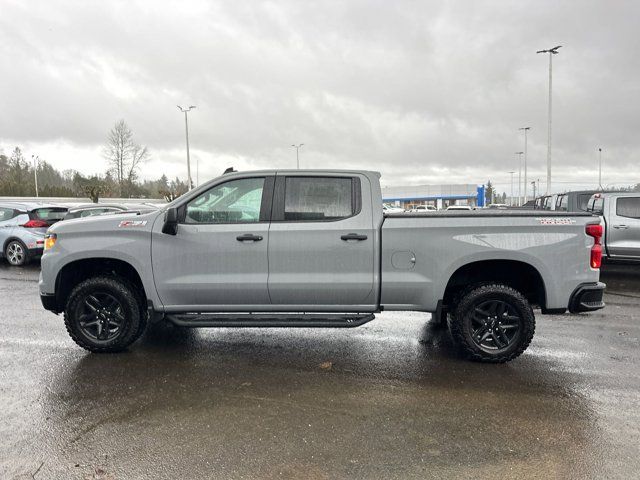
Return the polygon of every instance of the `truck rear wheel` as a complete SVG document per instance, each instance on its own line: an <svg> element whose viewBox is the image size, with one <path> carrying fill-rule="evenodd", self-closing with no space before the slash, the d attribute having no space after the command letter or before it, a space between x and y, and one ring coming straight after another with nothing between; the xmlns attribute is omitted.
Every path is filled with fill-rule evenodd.
<svg viewBox="0 0 640 480"><path fill-rule="evenodd" d="M139 294L131 284L123 279L111 276L100 276L85 280L75 287L68 298L64 314L66 327L70 336L79 346L93 352L115 352L124 350L141 336L144 331L146 323L140 304Z"/></svg>
<svg viewBox="0 0 640 480"><path fill-rule="evenodd" d="M512 360L524 352L532 340L535 329L535 318L531 307L526 299L521 293L506 285L492 283L472 288L462 295L449 324L453 339L459 344L470 359L481 362L500 363Z"/></svg>

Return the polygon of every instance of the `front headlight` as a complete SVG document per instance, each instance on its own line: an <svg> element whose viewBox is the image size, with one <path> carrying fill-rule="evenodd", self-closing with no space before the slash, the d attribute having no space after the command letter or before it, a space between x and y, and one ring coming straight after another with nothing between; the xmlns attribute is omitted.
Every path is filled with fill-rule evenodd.
<svg viewBox="0 0 640 480"><path fill-rule="evenodd" d="M47 233L46 235L45 233L44 250L46 251L51 249L55 244L57 239L57 235L54 233Z"/></svg>

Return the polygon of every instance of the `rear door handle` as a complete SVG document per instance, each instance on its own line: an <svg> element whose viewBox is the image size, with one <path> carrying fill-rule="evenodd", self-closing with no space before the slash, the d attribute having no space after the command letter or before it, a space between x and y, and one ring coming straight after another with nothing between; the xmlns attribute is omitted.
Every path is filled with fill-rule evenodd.
<svg viewBox="0 0 640 480"><path fill-rule="evenodd" d="M616 229L627 229L630 227L627 225L623 224L617 224L619 225L614 225L612 226Z"/></svg>
<svg viewBox="0 0 640 480"><path fill-rule="evenodd" d="M365 235L354 233L350 233L348 234L340 236L342 240L346 241L353 240L362 241L368 239L367 235Z"/></svg>
<svg viewBox="0 0 640 480"><path fill-rule="evenodd" d="M242 242L247 241L260 241L264 238L263 237L259 235L249 234L244 234L236 237L237 240Z"/></svg>

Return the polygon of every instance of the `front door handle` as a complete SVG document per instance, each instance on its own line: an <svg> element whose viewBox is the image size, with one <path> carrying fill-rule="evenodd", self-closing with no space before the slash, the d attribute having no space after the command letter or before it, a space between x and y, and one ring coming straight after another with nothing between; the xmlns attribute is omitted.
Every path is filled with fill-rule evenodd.
<svg viewBox="0 0 640 480"><path fill-rule="evenodd" d="M627 225L623 224L617 224L619 225L614 225L612 226L616 229L627 229L630 227Z"/></svg>
<svg viewBox="0 0 640 480"><path fill-rule="evenodd" d="M367 235L365 235L354 233L350 233L348 234L340 236L343 241L355 240L360 241L366 240L368 238Z"/></svg>
<svg viewBox="0 0 640 480"><path fill-rule="evenodd" d="M264 238L263 237L259 235L249 234L244 234L236 237L237 240L242 242L247 241L260 241Z"/></svg>

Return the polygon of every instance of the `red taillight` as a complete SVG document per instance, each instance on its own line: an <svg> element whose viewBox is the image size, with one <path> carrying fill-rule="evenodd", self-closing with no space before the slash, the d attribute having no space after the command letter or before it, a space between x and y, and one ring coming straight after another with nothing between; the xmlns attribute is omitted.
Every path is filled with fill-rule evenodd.
<svg viewBox="0 0 640 480"><path fill-rule="evenodd" d="M603 228L601 224L590 224L585 226L586 234L590 236L595 238L597 243L599 243L601 238L603 234Z"/></svg>
<svg viewBox="0 0 640 480"><path fill-rule="evenodd" d="M47 222L40 220L32 219L23 224L22 227L27 228L46 228L49 226Z"/></svg>
<svg viewBox="0 0 640 480"><path fill-rule="evenodd" d="M591 249L590 262L590 267L596 269L601 267L602 255L602 249L601 240L603 233L603 229L602 225L598 224L590 224L585 226L585 230L586 234L594 238L594 244Z"/></svg>
<svg viewBox="0 0 640 480"><path fill-rule="evenodd" d="M597 269L601 267L602 253L602 246L599 244L594 244L591 249L590 264L591 268Z"/></svg>

